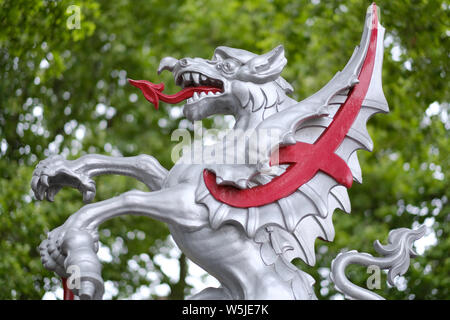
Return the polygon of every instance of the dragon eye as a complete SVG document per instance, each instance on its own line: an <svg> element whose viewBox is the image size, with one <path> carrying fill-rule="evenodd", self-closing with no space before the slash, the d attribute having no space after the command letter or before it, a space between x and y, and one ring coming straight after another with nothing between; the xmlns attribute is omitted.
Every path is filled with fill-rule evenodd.
<svg viewBox="0 0 450 320"><path fill-rule="evenodd" d="M226 73L231 73L235 72L236 69L238 65L237 64L235 61L231 59L228 59L221 63L219 68Z"/></svg>
<svg viewBox="0 0 450 320"><path fill-rule="evenodd" d="M179 61L180 66L185 67L189 64L188 59L184 58L180 60Z"/></svg>

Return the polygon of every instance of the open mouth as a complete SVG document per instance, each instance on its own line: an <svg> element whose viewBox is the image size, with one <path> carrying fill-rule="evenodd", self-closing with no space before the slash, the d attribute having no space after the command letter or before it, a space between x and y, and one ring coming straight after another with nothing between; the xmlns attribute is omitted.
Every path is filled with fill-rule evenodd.
<svg viewBox="0 0 450 320"><path fill-rule="evenodd" d="M159 103L160 100L171 104L175 104L183 101L187 99L187 104L193 103L206 97L216 97L223 94L223 82L217 79L214 79L197 72L186 71L179 76L176 81L176 85L181 86L182 90L172 95L163 94L164 87L164 83L157 84L144 80L136 80L128 79L130 84L140 89L144 95L144 97L158 109Z"/></svg>
<svg viewBox="0 0 450 320"><path fill-rule="evenodd" d="M220 80L212 78L200 73L191 71L186 71L178 76L175 84L183 88L184 89L189 88L206 87L219 89L217 90L207 92L203 91L195 91L191 97L187 99L187 105L195 102L206 97L214 97L219 96L223 94L223 82Z"/></svg>

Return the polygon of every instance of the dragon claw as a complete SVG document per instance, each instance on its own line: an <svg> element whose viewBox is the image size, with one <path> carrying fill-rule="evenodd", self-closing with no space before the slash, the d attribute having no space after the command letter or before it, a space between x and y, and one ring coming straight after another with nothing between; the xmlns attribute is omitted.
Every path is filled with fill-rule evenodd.
<svg viewBox="0 0 450 320"><path fill-rule="evenodd" d="M52 156L40 162L35 169L31 183L31 187L37 199L41 201L45 198L52 203L56 194L65 186L76 188L82 193L84 202L91 202L95 196L96 189L95 182L87 176L82 173L72 169L71 161L66 160L61 156Z"/></svg>
<svg viewBox="0 0 450 320"><path fill-rule="evenodd" d="M78 268L79 286L72 289L74 293L82 299L100 299L104 291L103 282L101 275L101 265L96 254L98 247L98 234L97 230L91 230L75 228L72 223L67 223L53 230L48 234L47 239L43 240L39 246L39 252L41 261L45 268L56 273L59 276L65 278L74 275L73 270L74 265Z"/></svg>

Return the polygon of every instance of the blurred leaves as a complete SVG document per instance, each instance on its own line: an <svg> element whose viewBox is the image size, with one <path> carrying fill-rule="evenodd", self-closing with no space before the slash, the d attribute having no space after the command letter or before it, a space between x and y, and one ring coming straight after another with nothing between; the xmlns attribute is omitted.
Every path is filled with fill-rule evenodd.
<svg viewBox="0 0 450 320"><path fill-rule="evenodd" d="M70 159L86 153L97 153L130 156L142 153L155 155L167 169L172 166L170 133L176 128L190 126L173 107L164 106L156 112L135 89L127 85L127 77L166 82L168 93L176 90L169 74L155 75L159 60L165 56L183 57L188 56L210 57L215 47L225 45L262 53L281 43L285 46L288 63L283 75L295 88L294 98L303 99L321 87L344 65L359 42L368 1L323 1L253 0L244 2L235 0L96 1L2 0L0 7L0 299L40 299L45 292L59 286L58 280L41 266L36 248L47 232L56 227L82 206L81 197L75 190L62 190L53 203L35 201L29 187L32 171L37 162L53 153L62 153ZM408 286L399 291L383 283L378 293L388 298L449 299L449 233L449 118L449 5L444 1L403 1L376 1L381 10L381 21L386 29L383 74L383 87L391 109L389 115L378 115L369 121L369 128L375 147L373 153L359 152L364 182L351 188L352 214L335 213L333 218L336 230L335 243L317 242L318 262L314 268L300 266L315 276L317 293L320 298L330 298L336 293L325 277L331 261L341 250L355 249L375 254L371 244L377 239L385 243L390 229L428 223L430 237L436 237L436 243L417 259L405 277ZM102 227L101 242L110 250L112 259L104 265L104 279L112 281L118 290L114 298L129 297L141 287L156 282L169 284L169 298L179 298L190 291L181 278L177 284L154 261L158 252L167 250L167 228L161 223L138 217L122 217L108 222ZM125 177L99 177L96 202L134 188L145 189L143 185ZM81 8L80 29L69 29L67 23L70 13L66 8L75 4ZM356 267L348 271L352 280L363 286L369 274ZM141 267L132 269L129 261L134 261ZM154 273L155 278L150 277L138 268ZM162 297L151 293L148 298Z"/></svg>

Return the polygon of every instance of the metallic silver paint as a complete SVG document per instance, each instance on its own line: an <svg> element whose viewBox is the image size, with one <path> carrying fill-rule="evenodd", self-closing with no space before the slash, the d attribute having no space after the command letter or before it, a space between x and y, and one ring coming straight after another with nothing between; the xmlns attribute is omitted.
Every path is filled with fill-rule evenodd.
<svg viewBox="0 0 450 320"><path fill-rule="evenodd" d="M205 168L213 169L220 184L229 184L243 188L265 184L285 170L286 166L279 166L273 171L267 171L267 161L271 150L279 145L293 144L298 141L313 143L327 127L352 88L357 82L357 76L367 50L372 12L369 7L362 39L346 67L317 93L299 103L288 96L293 89L280 75L285 64L284 49L280 46L261 56L244 50L222 47L217 48L213 60L194 58L177 59L169 57L162 59L158 72L171 71L177 84L183 85L184 81L198 81L206 77L222 82L223 90L221 94L188 101L183 112L189 120L202 119L210 115L223 113L235 115L236 121L235 129L253 130L276 129L282 132L281 139L267 150L267 159L256 164L245 163L234 165L190 164L179 160L169 172L152 157L144 155L127 158L87 155L71 162L58 156L44 160L36 168L32 181L32 188L39 201L46 196L50 201L63 186L78 187L86 203L95 197L95 184L91 177L103 174L119 174L133 177L145 183L152 192L130 191L111 199L87 205L69 217L63 225L51 231L39 247L44 267L66 278L68 265L79 265L81 270L81 288L74 292L82 298L101 299L104 290L100 263L95 253L98 249L98 227L105 221L120 215L134 214L150 217L167 223L174 239L186 256L219 280L221 287L207 289L190 298L195 299L315 299L312 277L291 264L292 259L299 258L313 266L315 262L314 244L317 237L330 241L334 238L332 215L336 207L350 213L350 201L346 189L329 176L320 172L290 196L265 206L242 209L229 206L214 199L204 184L202 173ZM389 111L381 84L383 38L384 28L379 25L378 47L373 77L361 111L344 141L336 153L347 162L356 181L361 181L361 170L356 154L357 149L371 150L373 145L366 128L366 120L375 113ZM338 289L351 297L362 298L345 279L344 268L338 257L332 270ZM409 265L409 255L403 255L396 261L404 267ZM392 237L392 242L409 243L404 237ZM219 150L225 150L226 142L219 142ZM226 66L226 59L234 59L232 64ZM353 259L359 264L364 260Z"/></svg>

